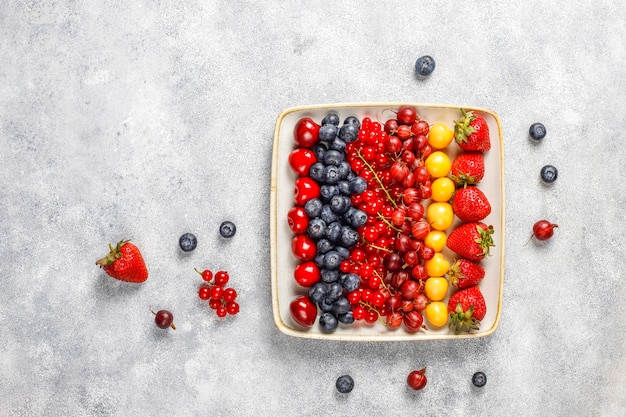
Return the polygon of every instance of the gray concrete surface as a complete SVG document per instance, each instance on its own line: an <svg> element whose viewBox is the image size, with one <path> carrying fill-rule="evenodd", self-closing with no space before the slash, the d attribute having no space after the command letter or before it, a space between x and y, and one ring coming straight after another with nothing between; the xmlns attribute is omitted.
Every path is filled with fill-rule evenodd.
<svg viewBox="0 0 626 417"><path fill-rule="evenodd" d="M0 416L409 415L623 416L626 409L626 287L624 283L624 157L626 9L610 1L391 2L215 1L5 1L0 4L0 359ZM269 184L274 123L281 110L295 105L376 101L443 103L491 108L500 114L505 140L507 229L504 297L501 324L491 337L473 340L412 343L331 343L286 337L275 329L271 313L269 246ZM151 276L141 287L110 280L94 263L113 241L130 237L143 250ZM240 293L241 313L233 319L219 321L195 296L199 280L192 268L227 269ZM545 217L561 225L548 244L526 244L534 221ZM424 392L412 393L404 385L409 370L427 366L429 383ZM413 62L424 53L437 59L436 71L425 82L414 77ZM150 308L172 310L178 330L163 332L154 326ZM199 236L198 250L184 255L177 248L178 237L188 230ZM347 372L355 378L355 391L344 397L334 391L335 378ZM539 180L539 169L548 162L559 168L558 182L546 188ZM549 133L540 145L528 140L528 126L537 120L545 124ZM218 237L218 224L228 218L238 225L237 235L227 242ZM477 369L487 372L488 385L479 391L471 387L470 377Z"/></svg>

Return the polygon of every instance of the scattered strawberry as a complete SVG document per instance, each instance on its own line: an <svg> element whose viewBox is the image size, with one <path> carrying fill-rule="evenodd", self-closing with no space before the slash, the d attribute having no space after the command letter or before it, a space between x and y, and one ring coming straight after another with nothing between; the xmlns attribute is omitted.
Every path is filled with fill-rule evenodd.
<svg viewBox="0 0 626 417"><path fill-rule="evenodd" d="M109 276L122 281L137 283L144 282L148 277L148 271L142 256L138 248L127 240L123 240L118 243L116 247L109 245L110 251L106 256L96 262L96 264L101 266Z"/></svg>
<svg viewBox="0 0 626 417"><path fill-rule="evenodd" d="M453 263L448 272L448 276L450 284L460 289L468 288L477 284L485 277L485 269L479 264L466 259L458 259Z"/></svg>
<svg viewBox="0 0 626 417"><path fill-rule="evenodd" d="M484 152L490 150L491 146L488 124L484 118L475 114L471 111L460 110L464 116L455 121L455 139L457 143L463 150L470 151L477 151Z"/></svg>
<svg viewBox="0 0 626 417"><path fill-rule="evenodd" d="M478 286L473 286L468 288L460 290L451 296L448 303L448 309L450 313L450 317L449 326L455 329L455 334L464 331L478 330L480 322L486 314L486 304L483 295Z"/></svg>
<svg viewBox="0 0 626 417"><path fill-rule="evenodd" d="M457 186L474 185L478 183L483 179L485 171L485 166L483 154L480 152L463 152L454 159L451 166L450 178L454 181Z"/></svg>
<svg viewBox="0 0 626 417"><path fill-rule="evenodd" d="M480 189L475 186L468 186L457 189L453 197L452 206L454 212L461 221L468 222L473 222L482 220L488 216L491 212L491 206L486 196Z"/></svg>
<svg viewBox="0 0 626 417"><path fill-rule="evenodd" d="M482 259L490 255L490 247L494 245L492 235L494 231L493 226L485 224L481 222L471 222L463 224L451 232L447 239L446 245L453 251L462 257L470 260L477 261Z"/></svg>

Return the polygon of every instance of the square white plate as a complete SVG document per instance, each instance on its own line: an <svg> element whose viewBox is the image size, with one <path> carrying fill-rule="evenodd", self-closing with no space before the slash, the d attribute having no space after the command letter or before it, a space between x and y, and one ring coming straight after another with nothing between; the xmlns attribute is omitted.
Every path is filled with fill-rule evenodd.
<svg viewBox="0 0 626 417"><path fill-rule="evenodd" d="M270 224L271 228L271 279L273 314L276 325L281 332L291 336L317 339L351 341L394 341L473 338L491 335L498 326L501 311L504 271L504 179L503 142L501 125L497 114L490 110L467 106L433 105L409 103L365 103L361 104L340 104L305 106L287 109L280 114L276 123L273 147ZM395 116L393 111L404 105L414 106L419 117L431 124L442 122L453 128L455 120L461 116L461 108L472 111L484 117L489 127L492 148L485 154L485 175L479 186L489 200L492 207L491 213L483 222L494 226L495 231L493 235L495 246L491 251L492 255L481 262L487 274L479 286L486 300L487 314L481 322L479 330L468 333L455 334L452 329L444 328L422 330L416 333L409 333L401 327L391 331L381 323L368 324L363 321L356 321L350 325L341 325L332 333L324 333L316 322L310 329L303 328L292 320L289 309L290 302L299 295L307 294L308 290L295 282L293 272L299 261L292 255L291 248L292 233L287 223L287 213L293 207L294 183L296 176L289 167L288 156L295 147L293 132L296 122L303 117L309 117L318 123L330 112L336 112L342 121L349 116L355 116L361 120L366 117L382 122ZM445 150L452 160L461 150L453 141ZM443 253L449 261L455 256L446 248ZM457 218L448 233L460 223ZM453 292L451 287L448 296Z"/></svg>

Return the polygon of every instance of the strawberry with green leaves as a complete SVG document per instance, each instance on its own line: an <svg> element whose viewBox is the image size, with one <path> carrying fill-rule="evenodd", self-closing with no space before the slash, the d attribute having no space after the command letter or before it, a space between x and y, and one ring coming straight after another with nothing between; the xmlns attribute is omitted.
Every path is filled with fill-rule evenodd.
<svg viewBox="0 0 626 417"><path fill-rule="evenodd" d="M461 225L452 231L448 237L446 243L447 247L456 253L461 257L474 261L478 261L490 255L490 247L494 246L493 238L492 236L494 232L493 226L485 224L481 222L469 222Z"/></svg>
<svg viewBox="0 0 626 417"><path fill-rule="evenodd" d="M461 221L468 222L473 222L485 219L491 212L491 206L485 194L480 189L475 186L466 186L456 190L452 200L452 207L454 212Z"/></svg>
<svg viewBox="0 0 626 417"><path fill-rule="evenodd" d="M468 152L463 152L456 157L452 162L451 166L450 177L457 186L474 185L479 183L483 179L485 171L485 166L484 157L481 152L472 151Z"/></svg>
<svg viewBox="0 0 626 417"><path fill-rule="evenodd" d="M466 259L456 259L447 273L450 284L460 289L464 289L478 284L485 276L485 270L480 264Z"/></svg>
<svg viewBox="0 0 626 417"><path fill-rule="evenodd" d="M109 245L110 251L106 256L96 261L97 265L101 266L108 275L116 279L127 282L136 283L140 283L146 281L148 277L148 271L143 258L138 248L127 240L121 240L115 247Z"/></svg>
<svg viewBox="0 0 626 417"><path fill-rule="evenodd" d="M449 326L457 333L479 329L480 322L485 316L487 311L486 304L484 297L478 286L472 286L458 291L451 296L448 303L448 310L450 314Z"/></svg>
<svg viewBox="0 0 626 417"><path fill-rule="evenodd" d="M490 150L491 146L488 124L482 116L476 114L472 111L461 110L463 116L455 121L455 140L462 149L468 151L475 151L484 152Z"/></svg>

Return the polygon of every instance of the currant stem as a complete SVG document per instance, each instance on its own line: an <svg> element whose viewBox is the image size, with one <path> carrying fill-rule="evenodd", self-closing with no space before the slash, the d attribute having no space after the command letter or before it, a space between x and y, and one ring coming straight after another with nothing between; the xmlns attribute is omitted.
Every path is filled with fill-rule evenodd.
<svg viewBox="0 0 626 417"><path fill-rule="evenodd" d="M372 174L378 183L381 188L385 193L389 202L394 206L392 207L397 208L397 204L394 199L393 199L384 185L373 168L369 163L362 155L359 149L357 149L357 155Z"/></svg>
<svg viewBox="0 0 626 417"><path fill-rule="evenodd" d="M397 232L401 232L402 230L394 225L385 217L380 213L378 213L378 218L382 221L388 226L392 229Z"/></svg>

